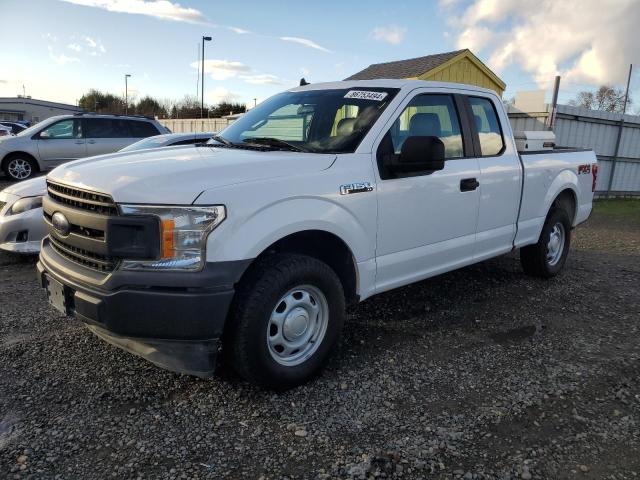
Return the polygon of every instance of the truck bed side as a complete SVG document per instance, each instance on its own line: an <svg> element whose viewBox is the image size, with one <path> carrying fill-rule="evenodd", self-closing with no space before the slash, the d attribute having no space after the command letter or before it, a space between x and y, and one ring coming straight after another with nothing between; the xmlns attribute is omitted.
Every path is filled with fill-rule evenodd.
<svg viewBox="0 0 640 480"><path fill-rule="evenodd" d="M572 193L575 204L575 209L571 224L575 226L587 219L591 213L593 196L592 188L594 180L593 167L597 162L594 152L589 150L554 150L547 152L520 153L520 159L524 173L521 203L514 246L519 247L537 242L539 236L547 214L553 202L563 191L568 190Z"/></svg>

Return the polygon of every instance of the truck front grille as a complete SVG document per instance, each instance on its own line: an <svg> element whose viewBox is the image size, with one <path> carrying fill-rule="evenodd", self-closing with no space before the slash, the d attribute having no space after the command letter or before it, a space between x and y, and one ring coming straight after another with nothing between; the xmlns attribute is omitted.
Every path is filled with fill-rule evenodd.
<svg viewBox="0 0 640 480"><path fill-rule="evenodd" d="M50 244L55 251L62 256L78 264L103 273L111 273L116 267L119 259L99 254L75 247L55 238L50 236Z"/></svg>
<svg viewBox="0 0 640 480"><path fill-rule="evenodd" d="M50 246L56 253L64 258L84 267L107 275L116 269L120 259L107 255L107 231L110 218L118 215L118 210L116 204L110 196L97 192L93 192L53 182L47 180L47 195L43 201L44 219L49 231ZM57 211L65 216L69 225L68 231L62 233L53 226L53 216Z"/></svg>
<svg viewBox="0 0 640 480"><path fill-rule="evenodd" d="M94 192L87 191L47 181L47 188L49 196L54 200L60 203L76 208L93 212L101 215L112 216L118 215L118 211L114 201L110 196Z"/></svg>

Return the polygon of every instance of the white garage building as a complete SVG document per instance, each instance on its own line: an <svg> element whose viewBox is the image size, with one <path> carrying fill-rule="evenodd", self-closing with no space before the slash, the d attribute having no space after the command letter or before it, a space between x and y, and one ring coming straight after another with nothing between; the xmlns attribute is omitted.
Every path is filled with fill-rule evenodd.
<svg viewBox="0 0 640 480"><path fill-rule="evenodd" d="M66 104L35 99L28 97L23 97L0 97L0 120L6 120L11 121L22 120L36 123L52 116L79 112L83 110L75 105Z"/></svg>

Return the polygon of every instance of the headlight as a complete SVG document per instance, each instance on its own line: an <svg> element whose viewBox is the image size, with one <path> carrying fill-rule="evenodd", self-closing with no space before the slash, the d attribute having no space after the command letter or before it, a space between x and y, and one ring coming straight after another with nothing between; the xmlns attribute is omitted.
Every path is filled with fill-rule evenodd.
<svg viewBox="0 0 640 480"><path fill-rule="evenodd" d="M20 199L13 204L7 213L7 215L13 215L23 213L30 210L42 207L42 196L37 196L35 197L25 197Z"/></svg>
<svg viewBox="0 0 640 480"><path fill-rule="evenodd" d="M208 234L226 218L226 209L223 205L211 206L157 206L121 205L120 209L124 215L153 215L160 218L160 258L156 260L123 260L122 269L129 270L163 271L172 270L198 271L203 268L205 261L205 253Z"/></svg>

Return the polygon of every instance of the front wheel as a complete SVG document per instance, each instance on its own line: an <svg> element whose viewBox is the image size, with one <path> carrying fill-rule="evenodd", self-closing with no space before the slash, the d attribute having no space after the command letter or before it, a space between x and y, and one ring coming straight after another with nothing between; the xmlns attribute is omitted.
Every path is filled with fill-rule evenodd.
<svg viewBox="0 0 640 480"><path fill-rule="evenodd" d="M3 169L5 174L10 180L17 181L22 181L32 177L37 172L37 165L32 159L23 155L15 154L6 159Z"/></svg>
<svg viewBox="0 0 640 480"><path fill-rule="evenodd" d="M269 388L284 389L304 383L318 373L327 360L340 335L344 321L345 301L342 285L336 274L328 265L314 258L302 255L278 254L258 261L239 286L230 320L229 332L224 345L227 360L240 375L250 382Z"/></svg>
<svg viewBox="0 0 640 480"><path fill-rule="evenodd" d="M571 231L571 223L565 210L556 208L549 213L544 225L539 239L536 244L523 247L520 252L521 263L525 272L529 275L544 278L550 278L558 274L564 266L569 252Z"/></svg>

